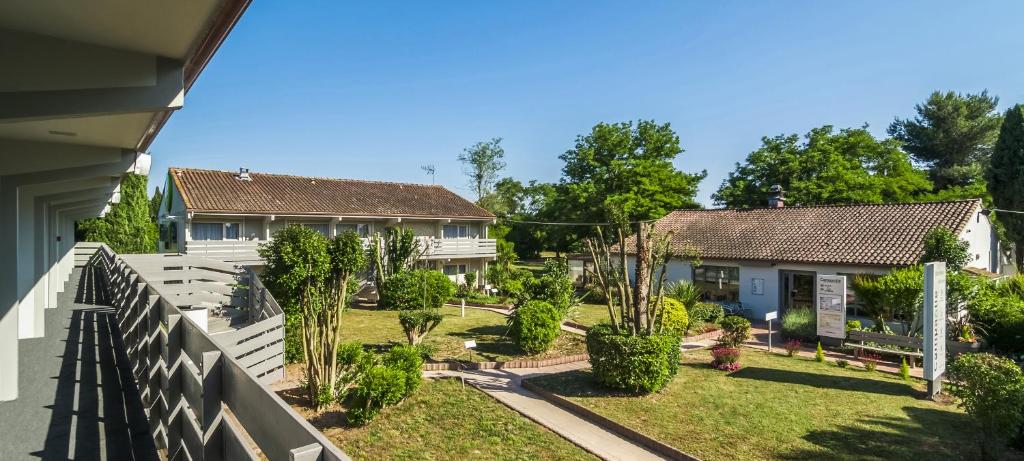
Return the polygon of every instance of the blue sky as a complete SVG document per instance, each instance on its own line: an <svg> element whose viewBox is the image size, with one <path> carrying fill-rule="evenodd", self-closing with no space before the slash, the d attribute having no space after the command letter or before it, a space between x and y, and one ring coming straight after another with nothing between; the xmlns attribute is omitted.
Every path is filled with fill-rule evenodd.
<svg viewBox="0 0 1024 461"><path fill-rule="evenodd" d="M867 125L880 136L895 116L909 117L932 90L988 91L1001 97L1000 108L1024 101L1024 64L1020 31L1024 2L947 1L853 2L789 1L767 2L598 2L594 1L296 2L255 1L187 96L185 109L174 115L153 144L154 165L151 187L161 186L169 165L233 170L243 166L261 172L430 183L420 165L435 164L437 182L470 197L457 155L467 146L494 137L504 137L508 175L521 180L556 181L560 174L559 156L596 123L648 119L672 123L686 151L675 160L678 169L709 172L697 198L710 207L710 196L739 161L760 145L761 136L805 132L824 123L842 127Z"/></svg>

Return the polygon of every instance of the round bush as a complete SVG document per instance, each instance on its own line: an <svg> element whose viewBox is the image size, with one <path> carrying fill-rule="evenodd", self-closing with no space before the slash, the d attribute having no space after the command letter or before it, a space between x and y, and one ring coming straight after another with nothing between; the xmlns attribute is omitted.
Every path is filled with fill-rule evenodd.
<svg viewBox="0 0 1024 461"><path fill-rule="evenodd" d="M737 347L750 338L750 331L751 325L750 321L742 317L730 315L724 318L721 323L722 327L722 334L719 339L720 343L726 346L733 347Z"/></svg>
<svg viewBox="0 0 1024 461"><path fill-rule="evenodd" d="M666 297L663 301L663 308L661 322L663 330L661 331L674 333L679 336L684 336L689 326L689 317L685 306L682 302L670 297Z"/></svg>
<svg viewBox="0 0 1024 461"><path fill-rule="evenodd" d="M510 334L514 342L526 353L532 355L542 353L551 347L560 332L561 315L557 309L548 302L537 300L531 300L516 309L510 319Z"/></svg>
<svg viewBox="0 0 1024 461"><path fill-rule="evenodd" d="M712 323L719 323L724 317L724 310L722 306L714 303L698 302L689 310L689 318L691 322Z"/></svg>
<svg viewBox="0 0 1024 461"><path fill-rule="evenodd" d="M600 384L615 389L640 393L648 393L660 390L675 376L678 370L680 357L680 338L673 334L661 334L632 336L625 334L615 334L610 325L601 324L591 328L587 333L586 342L594 377Z"/></svg>
<svg viewBox="0 0 1024 461"><path fill-rule="evenodd" d="M397 368L383 365L373 365L363 373L356 388L352 391L348 414L348 421L354 425L364 425L369 422L385 407L398 403L406 394L406 373Z"/></svg>
<svg viewBox="0 0 1024 461"><path fill-rule="evenodd" d="M813 341L817 339L815 314L811 309L805 308L794 308L786 311L782 317L782 330L783 334L786 338L803 340L804 341Z"/></svg>
<svg viewBox="0 0 1024 461"><path fill-rule="evenodd" d="M422 368L423 360L419 349L412 346L395 346L388 351L382 358L382 362L385 366L402 371L405 375L404 396L409 396L419 387L422 382Z"/></svg>
<svg viewBox="0 0 1024 461"><path fill-rule="evenodd" d="M380 298L378 303L380 307L393 310L402 309L420 309L424 307L438 309L455 294L456 287L449 278L440 271L429 269L418 269L416 270L400 272L394 275L385 282L379 293Z"/></svg>

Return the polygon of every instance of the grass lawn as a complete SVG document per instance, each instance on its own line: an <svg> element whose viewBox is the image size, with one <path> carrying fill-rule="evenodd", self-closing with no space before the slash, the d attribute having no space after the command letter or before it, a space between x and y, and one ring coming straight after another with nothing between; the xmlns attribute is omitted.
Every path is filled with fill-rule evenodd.
<svg viewBox="0 0 1024 461"><path fill-rule="evenodd" d="M463 343L468 340L474 340L478 343L473 355L473 361L504 361L527 358L540 359L586 353L585 339L570 333L563 332L549 351L535 356L525 356L505 335L507 328L505 315L484 310L467 308L465 318L461 317L459 308L446 306L441 309L444 319L437 328L426 336L424 343L436 348L431 357L437 360L455 359L470 360ZM385 345L391 343L406 344L406 339L398 320L398 312L358 307L353 307L344 313L342 335L344 341L357 341L367 344Z"/></svg>
<svg viewBox="0 0 1024 461"><path fill-rule="evenodd" d="M647 396L616 395L593 385L589 370L536 378L535 382L596 412L705 460L818 459L892 459L896 460L977 459L979 433L974 421L954 405L938 403L924 399L924 382L906 383L891 375L821 364L808 359L785 357L744 349L741 361L743 368L730 374L709 367L710 354L705 351L684 354L679 374L663 391ZM1009 453L1006 459L1022 459L1021 453Z"/></svg>
<svg viewBox="0 0 1024 461"><path fill-rule="evenodd" d="M589 327L603 322L605 323L610 322L606 304L582 303L577 307L575 312L571 314L569 319L575 322Z"/></svg>
<svg viewBox="0 0 1024 461"><path fill-rule="evenodd" d="M315 426L352 458L362 460L451 460L470 459L493 460L595 460L596 458L557 435L514 412L471 386L464 387L456 380L427 380L412 396L395 406L386 409L368 425L363 427L347 427L344 422L343 409L336 407L317 415L296 403L301 398L285 396Z"/></svg>

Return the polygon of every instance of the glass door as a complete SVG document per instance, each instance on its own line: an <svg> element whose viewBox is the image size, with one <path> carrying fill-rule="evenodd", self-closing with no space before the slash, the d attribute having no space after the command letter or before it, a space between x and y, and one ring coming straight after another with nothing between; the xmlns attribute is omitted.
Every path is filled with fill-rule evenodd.
<svg viewBox="0 0 1024 461"><path fill-rule="evenodd" d="M789 309L800 308L814 309L815 288L816 272L790 271L781 271L780 276L781 280L780 303L781 310L780 315Z"/></svg>

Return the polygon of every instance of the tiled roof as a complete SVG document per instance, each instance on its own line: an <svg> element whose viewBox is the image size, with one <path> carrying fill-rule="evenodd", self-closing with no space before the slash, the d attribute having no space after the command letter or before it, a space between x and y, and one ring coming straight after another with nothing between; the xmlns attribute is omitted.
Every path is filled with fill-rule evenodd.
<svg viewBox="0 0 1024 461"><path fill-rule="evenodd" d="M441 186L341 179L318 178L250 172L251 180L239 180L237 172L182 168L170 168L169 172L189 211L295 215L418 217L493 218L491 213Z"/></svg>
<svg viewBox="0 0 1024 461"><path fill-rule="evenodd" d="M894 266L916 264L923 255L923 238L928 231L941 225L959 234L981 206L981 200L954 201L902 204L819 206L751 209L679 210L669 214L656 223L654 231L662 234L672 231L671 244L676 252L690 247L698 251L702 259ZM631 241L626 248L633 248Z"/></svg>

